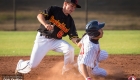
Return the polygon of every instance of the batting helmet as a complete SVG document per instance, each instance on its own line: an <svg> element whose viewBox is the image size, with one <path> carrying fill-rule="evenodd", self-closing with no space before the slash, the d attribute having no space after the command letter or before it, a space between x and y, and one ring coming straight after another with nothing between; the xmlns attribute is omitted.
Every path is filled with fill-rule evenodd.
<svg viewBox="0 0 140 80"><path fill-rule="evenodd" d="M96 37L100 35L100 31L99 33L98 30L104 27L105 23L103 22L104 23L100 23L96 20L91 20L93 21L88 22L86 26L86 32L89 36L93 36Z"/></svg>

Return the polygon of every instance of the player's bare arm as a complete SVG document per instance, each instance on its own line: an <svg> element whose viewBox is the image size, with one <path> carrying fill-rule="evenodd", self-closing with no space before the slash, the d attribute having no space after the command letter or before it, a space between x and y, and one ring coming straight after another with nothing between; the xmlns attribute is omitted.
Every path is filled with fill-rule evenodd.
<svg viewBox="0 0 140 80"><path fill-rule="evenodd" d="M76 40L79 38L73 38L71 39L73 43L77 44Z"/></svg>
<svg viewBox="0 0 140 80"><path fill-rule="evenodd" d="M47 30L52 30L53 29L53 25L47 23L44 17L46 17L44 15L40 13L40 14L37 15L37 18L39 22L43 25L44 25Z"/></svg>
<svg viewBox="0 0 140 80"><path fill-rule="evenodd" d="M81 48L82 44L80 42L76 45Z"/></svg>
<svg viewBox="0 0 140 80"><path fill-rule="evenodd" d="M87 69L85 64L82 64L80 65L83 77L87 80L88 80L89 76Z"/></svg>

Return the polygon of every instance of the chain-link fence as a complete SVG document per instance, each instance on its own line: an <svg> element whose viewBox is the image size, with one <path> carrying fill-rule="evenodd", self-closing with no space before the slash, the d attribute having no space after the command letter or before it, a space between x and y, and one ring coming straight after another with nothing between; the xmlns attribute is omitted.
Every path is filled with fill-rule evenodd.
<svg viewBox="0 0 140 80"><path fill-rule="evenodd" d="M79 0L79 4L83 7L80 9L76 9L76 11L70 15L74 16L73 17L77 28L79 30L85 29L86 21L87 20L89 21L95 19L93 20L98 20L102 22L106 22L106 27L104 27L104 29L111 30L111 29L120 30L136 30L140 29L140 22L139 24L140 18L140 8L139 3L140 5L140 0L120 0L122 1L116 0ZM0 30L37 30L40 24L37 19L36 17L40 10L43 10L47 8L52 5L56 5L62 7L63 3L64 0L50 0L52 1L46 0L0 0ZM86 7L87 5L87 9ZM87 17L86 15L87 13Z"/></svg>

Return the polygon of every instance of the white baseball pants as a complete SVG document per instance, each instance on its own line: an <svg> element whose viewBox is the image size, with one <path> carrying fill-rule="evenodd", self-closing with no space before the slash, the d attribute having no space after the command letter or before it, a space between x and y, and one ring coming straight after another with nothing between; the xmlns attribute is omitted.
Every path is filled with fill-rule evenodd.
<svg viewBox="0 0 140 80"><path fill-rule="evenodd" d="M47 53L48 51L52 50L58 52L64 53L64 65L70 64L74 62L74 49L70 44L65 41L60 39L61 40L55 39L48 39L44 37L46 36L40 36L40 32L38 32L36 38L35 42L34 43L33 49L30 57L29 63L26 65L23 66L27 66L27 65L31 67L29 68L33 68L38 66L41 61ZM22 64L22 63L23 62L19 63ZM22 71L19 72L22 73ZM24 73L24 68L23 71ZM17 65L19 65L18 63Z"/></svg>

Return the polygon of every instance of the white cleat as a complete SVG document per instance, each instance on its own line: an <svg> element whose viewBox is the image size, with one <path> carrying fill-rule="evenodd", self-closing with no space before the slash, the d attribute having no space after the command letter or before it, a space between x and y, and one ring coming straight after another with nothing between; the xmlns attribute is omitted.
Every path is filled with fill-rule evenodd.
<svg viewBox="0 0 140 80"><path fill-rule="evenodd" d="M22 74L18 72L19 70L19 68L18 67L21 62L24 62L22 61L24 60L20 59L17 64L17 66L15 70L15 75L20 75Z"/></svg>

